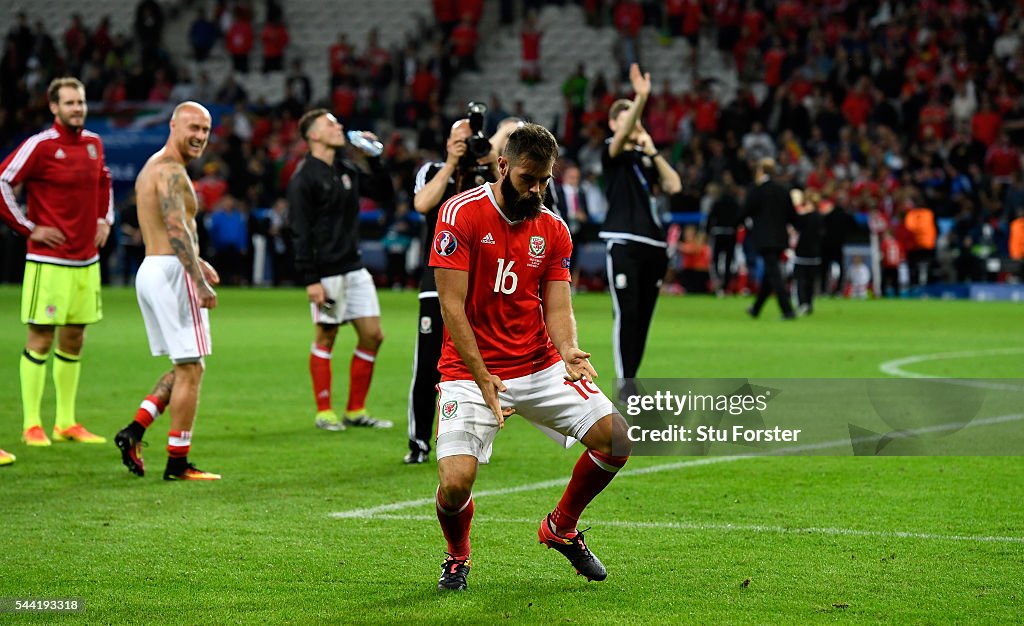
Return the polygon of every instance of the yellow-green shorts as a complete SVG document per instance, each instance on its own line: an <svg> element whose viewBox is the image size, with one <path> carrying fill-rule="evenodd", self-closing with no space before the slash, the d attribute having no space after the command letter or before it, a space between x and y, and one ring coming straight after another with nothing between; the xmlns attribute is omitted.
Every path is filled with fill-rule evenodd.
<svg viewBox="0 0 1024 626"><path fill-rule="evenodd" d="M80 267L65 266L26 260L22 294L21 317L23 323L43 325L90 324L102 320L101 282L99 262Z"/></svg>

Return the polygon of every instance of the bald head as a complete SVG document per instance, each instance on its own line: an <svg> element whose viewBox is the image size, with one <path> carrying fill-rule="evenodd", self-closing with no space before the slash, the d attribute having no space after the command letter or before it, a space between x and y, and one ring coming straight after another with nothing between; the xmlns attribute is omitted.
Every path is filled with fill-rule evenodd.
<svg viewBox="0 0 1024 626"><path fill-rule="evenodd" d="M524 120L518 117L511 116L502 119L498 125L498 131L507 131L509 134L517 128L525 124Z"/></svg>
<svg viewBox="0 0 1024 626"><path fill-rule="evenodd" d="M173 121L179 118L183 113L195 113L205 117L208 121L213 119L207 108L199 103L192 101L185 101L176 106L172 114L171 120Z"/></svg>
<svg viewBox="0 0 1024 626"><path fill-rule="evenodd" d="M202 155L207 143L211 128L212 120L210 113L203 105L189 100L180 104L175 108L170 121L170 135L168 139L168 145L178 152L186 163Z"/></svg>
<svg viewBox="0 0 1024 626"><path fill-rule="evenodd" d="M472 134L472 130L468 119L464 118L456 121L452 124L446 144L446 150L450 158L461 158L466 151L467 141Z"/></svg>
<svg viewBox="0 0 1024 626"><path fill-rule="evenodd" d="M507 117L500 122L494 135L492 136L491 141L495 151L499 154L503 154L510 135L517 129L526 124L521 118L515 117Z"/></svg>

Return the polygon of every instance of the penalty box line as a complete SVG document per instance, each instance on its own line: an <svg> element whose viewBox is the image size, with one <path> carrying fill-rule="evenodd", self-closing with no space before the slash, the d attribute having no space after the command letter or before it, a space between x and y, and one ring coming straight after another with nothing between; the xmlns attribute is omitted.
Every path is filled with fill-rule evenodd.
<svg viewBox="0 0 1024 626"><path fill-rule="evenodd" d="M698 522L636 522L617 520L588 520L587 523L599 527L611 527L692 531L728 532L742 532L760 534L813 535L891 539L910 539L958 542L1024 544L1024 537L1002 536L952 535L904 531L880 531L827 527L793 527L727 523L723 524L713 524ZM392 514L382 513L372 516L376 520L409 521L427 521L436 522L436 515ZM530 518L515 518L480 516L479 521L486 523L530 524L536 526L538 519Z"/></svg>
<svg viewBox="0 0 1024 626"><path fill-rule="evenodd" d="M617 478L642 475L714 464L731 462L752 458L789 455L847 446L858 441L858 439L843 438L819 443L791 446L768 452L752 452L747 454L717 457L707 457L645 467L622 469L617 474ZM434 498L430 497L384 504L376 506L329 513L329 517L339 519L372 518L404 510L428 506L434 508ZM902 436L933 433L938 431L951 430L1012 422L1024 419L1024 413L985 418L966 423L945 424L901 431ZM493 496L499 496L565 486L568 482L568 477L531 483L505 488L477 491L473 495L474 499Z"/></svg>

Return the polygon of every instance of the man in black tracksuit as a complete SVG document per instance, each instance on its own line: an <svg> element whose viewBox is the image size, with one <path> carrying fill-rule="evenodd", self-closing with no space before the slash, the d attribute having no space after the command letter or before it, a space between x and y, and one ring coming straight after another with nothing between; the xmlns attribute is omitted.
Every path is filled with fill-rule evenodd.
<svg viewBox="0 0 1024 626"><path fill-rule="evenodd" d="M342 150L347 144L343 127L327 109L316 109L304 115L300 121L300 132L311 148L288 184L289 213L294 240L296 273L306 289L314 325L314 339L309 364L317 410L315 426L328 431L342 431L348 426L391 428L391 422L370 417L366 412L365 401L373 371L376 355L383 338L380 322L380 310L372 277L362 264L359 243L358 219L360 195L373 198L385 206L393 205L394 190L389 175L376 156L367 158L371 172L366 174L353 163L342 158ZM340 419L331 406L331 354L339 326L351 322L359 338L350 366L349 396L344 419Z"/></svg>
<svg viewBox="0 0 1024 626"><path fill-rule="evenodd" d="M797 208L796 227L800 236L795 250L794 269L794 278L797 289L798 314L807 315L813 313L813 302L821 266L821 245L824 228L823 217L818 210L818 197L816 192L808 191L804 196L804 200Z"/></svg>
<svg viewBox="0 0 1024 626"><path fill-rule="evenodd" d="M608 206L608 212L599 236L608 246L608 278L614 310L613 345L617 378L621 381L635 378L641 362L661 282L668 266L666 235L655 205L655 185L668 194L676 194L682 189L678 174L656 148L640 122L651 89L650 74L641 74L637 64L630 67L630 79L635 95L633 100L617 100L609 110L609 126L613 133L602 156Z"/></svg>
<svg viewBox="0 0 1024 626"><path fill-rule="evenodd" d="M418 464L427 462L434 433L434 418L437 394L436 387L441 380L436 366L440 360L443 335L443 323L433 268L428 264L439 208L449 199L459 193L496 179L496 152L466 167L467 140L472 134L468 119L460 119L452 126L446 146L447 154L446 162L426 162L416 174L414 192L414 209L424 216L421 265L422 273L420 284L418 328L408 406L408 425L409 451L404 458L405 464Z"/></svg>
<svg viewBox="0 0 1024 626"><path fill-rule="evenodd" d="M732 277L732 267L737 240L736 233L741 214L741 208L735 195L731 181L731 176L727 174L727 183L716 192L706 223L707 234L711 243L711 261L710 268L716 294L722 296L728 288Z"/></svg>
<svg viewBox="0 0 1024 626"><path fill-rule="evenodd" d="M795 223L795 212L789 191L771 179L775 169L775 161L768 157L758 162L755 178L755 187L748 192L744 214L752 221L751 240L753 249L761 255L764 263L764 274L756 300L748 312L754 318L758 317L767 298L774 292L777 296L783 319L794 319L795 315L791 304L789 292L782 274L780 263L780 255L788 246L787 224Z"/></svg>
<svg viewBox="0 0 1024 626"><path fill-rule="evenodd" d="M820 294L838 295L843 293L845 277L845 266L843 254L843 248L848 237L856 224L843 204L838 203L834 205L828 204L822 209L823 221L822 252L822 260L820 277ZM838 277L834 288L830 289L830 284L833 264L838 265Z"/></svg>

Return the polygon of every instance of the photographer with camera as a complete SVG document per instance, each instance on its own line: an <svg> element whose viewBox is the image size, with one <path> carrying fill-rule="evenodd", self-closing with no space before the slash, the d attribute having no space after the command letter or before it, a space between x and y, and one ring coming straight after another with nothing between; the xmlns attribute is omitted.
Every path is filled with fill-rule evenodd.
<svg viewBox="0 0 1024 626"><path fill-rule="evenodd" d="M467 116L452 125L446 145L447 157L445 162L426 162L416 174L414 192L414 209L424 217L421 245L421 262L422 274L420 282L418 329L414 358L414 370L409 399L408 415L409 451L404 458L405 464L421 464L428 460L434 430L433 425L436 402L436 386L441 379L436 367L440 359L443 334L443 324L433 269L428 264L439 209L443 203L457 194L498 178L497 157L509 135L520 123L504 120L490 140L483 133L486 105L473 102L468 107Z"/></svg>

